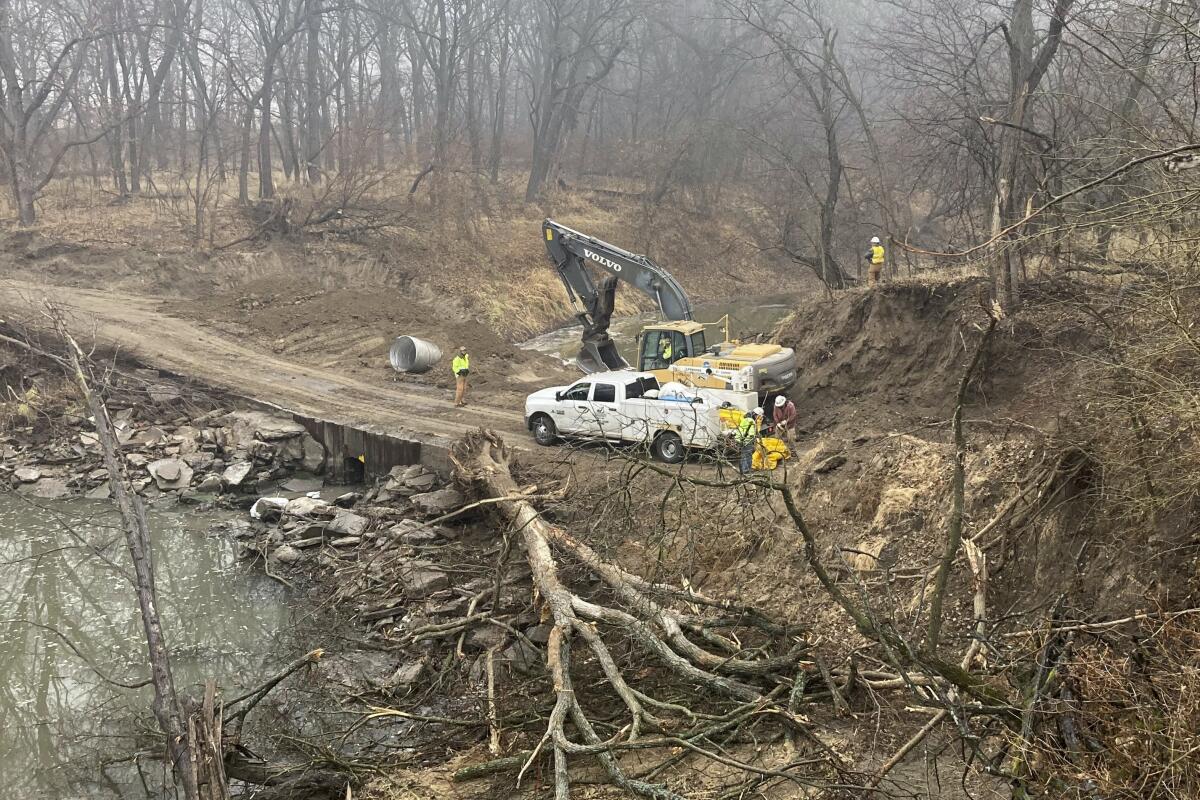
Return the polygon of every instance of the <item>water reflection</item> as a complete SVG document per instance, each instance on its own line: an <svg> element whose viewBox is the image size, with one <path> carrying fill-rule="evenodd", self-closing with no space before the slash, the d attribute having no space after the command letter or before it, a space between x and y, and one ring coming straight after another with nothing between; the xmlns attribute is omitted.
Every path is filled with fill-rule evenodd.
<svg viewBox="0 0 1200 800"><path fill-rule="evenodd" d="M126 567L127 556L115 513L108 504L83 501L35 501L10 493L0 493L0 670L6 678L0 685L0 783L11 798L139 797L159 795L165 777L150 709L151 688L119 689L98 676L97 670L116 681L135 683L148 676L141 623ZM182 692L212 676L227 690L257 683L287 656L279 636L290 627L286 592L280 585L239 565L233 542L205 533L216 520L212 514L150 512L161 607L177 686ZM94 665L95 671L72 651L59 632Z"/></svg>

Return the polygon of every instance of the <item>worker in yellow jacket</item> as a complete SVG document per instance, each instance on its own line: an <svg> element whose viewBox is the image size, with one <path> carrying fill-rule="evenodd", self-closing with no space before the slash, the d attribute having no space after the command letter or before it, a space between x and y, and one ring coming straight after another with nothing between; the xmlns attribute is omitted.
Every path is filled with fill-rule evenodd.
<svg viewBox="0 0 1200 800"><path fill-rule="evenodd" d="M870 241L870 248L866 254L866 259L868 262L868 285L871 286L878 284L885 261L885 250L879 237L875 236Z"/></svg>
<svg viewBox="0 0 1200 800"><path fill-rule="evenodd" d="M452 359L452 372L455 377L456 384L455 397L455 407L462 407L467 405L465 400L469 370L469 355L465 346L460 346L458 355Z"/></svg>

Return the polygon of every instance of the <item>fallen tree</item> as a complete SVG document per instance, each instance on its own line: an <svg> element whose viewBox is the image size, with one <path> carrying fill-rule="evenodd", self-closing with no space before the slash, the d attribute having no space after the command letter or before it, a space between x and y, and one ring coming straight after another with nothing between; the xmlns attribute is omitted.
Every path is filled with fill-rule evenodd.
<svg viewBox="0 0 1200 800"><path fill-rule="evenodd" d="M808 735L803 720L788 709L795 686L818 688L820 681L795 681L796 674L819 673L816 665L803 659L808 649L799 629L775 623L759 609L711 598L685 588L652 583L619 568L563 529L547 521L523 494L511 472L507 448L493 432L481 431L461 439L452 453L459 482L496 501L491 506L509 527L521 536L538 598L552 624L545 658L553 684L555 702L540 742L528 753L472 767L464 779L496 771L518 770L518 780L545 749L553 753L555 794L560 800L568 797L572 780L568 765L573 757L595 757L612 783L630 793L653 798L677 798L681 795L662 784L635 778L622 766L618 755L629 750L661 750L703 757L749 774L758 783L765 777L790 781L807 788L835 783L843 766L829 750L787 766L763 767L731 756L715 743L717 735L729 736L749 721L769 716L786 730ZM704 713L680 703L661 700L631 683L605 636L615 631L688 686L697 704L707 697L725 699L721 714ZM580 641L625 710L627 721L603 740L593 721L596 710L585 708L573 686L573 648ZM742 651L749 649L711 630L704 616L674 608L673 601L734 617L763 641L753 652L782 651L779 655L745 658ZM587 599L564 583L558 563L564 555L599 579L615 602L606 604Z"/></svg>

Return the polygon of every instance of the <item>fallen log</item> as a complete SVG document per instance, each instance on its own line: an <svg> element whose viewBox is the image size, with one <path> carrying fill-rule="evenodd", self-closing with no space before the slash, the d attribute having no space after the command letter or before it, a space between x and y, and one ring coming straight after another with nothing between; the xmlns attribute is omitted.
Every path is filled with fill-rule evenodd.
<svg viewBox="0 0 1200 800"><path fill-rule="evenodd" d="M804 647L793 646L785 656L755 661L709 651L687 637L688 616L667 607L664 599L689 597L685 590L665 591L621 570L565 530L544 520L511 474L508 451L496 433L481 431L465 436L452 451L458 482L484 498L510 529L521 534L535 587L553 622L545 656L555 691L555 702L543 738L524 760L517 781L545 748L553 753L555 794L559 800L567 799L571 784L567 761L573 756L596 757L612 783L632 794L666 800L680 797L667 787L627 777L615 754L636 745L643 729L665 731L667 726L650 710L689 715L693 712L676 703L665 703L631 687L604 638L605 631L617 631L697 690L698 697L707 692L725 695L751 707L775 707L785 718L795 719L753 682L766 681L773 689L791 680ZM572 647L577 640L589 651L630 717L628 723L602 742L572 686ZM569 556L607 584L624 607L620 608L591 601L569 589L559 577L555 551ZM498 769L512 768L511 759L498 759ZM580 741L569 736L565 727L569 719ZM709 751L694 747L702 755Z"/></svg>

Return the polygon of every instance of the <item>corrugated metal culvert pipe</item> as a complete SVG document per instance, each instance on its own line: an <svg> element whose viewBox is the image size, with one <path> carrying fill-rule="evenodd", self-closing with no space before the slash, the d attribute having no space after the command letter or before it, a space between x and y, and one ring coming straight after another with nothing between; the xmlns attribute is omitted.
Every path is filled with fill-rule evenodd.
<svg viewBox="0 0 1200 800"><path fill-rule="evenodd" d="M429 369L442 358L442 351L437 345L419 338L408 336L400 336L394 341L389 353L389 359L392 366L397 372L423 372Z"/></svg>

